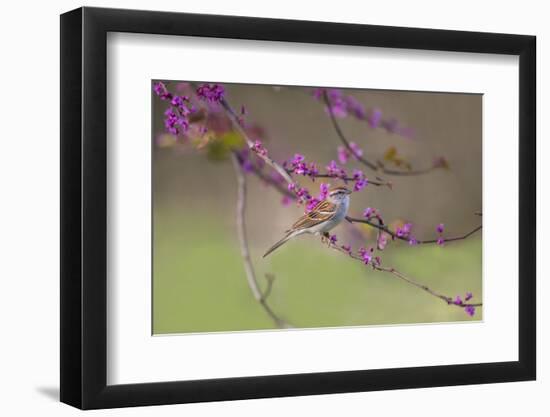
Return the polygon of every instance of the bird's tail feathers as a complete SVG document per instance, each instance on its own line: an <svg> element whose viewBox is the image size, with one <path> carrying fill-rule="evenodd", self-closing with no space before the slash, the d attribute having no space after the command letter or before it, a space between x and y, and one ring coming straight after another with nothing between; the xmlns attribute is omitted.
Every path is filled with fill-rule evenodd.
<svg viewBox="0 0 550 417"><path fill-rule="evenodd" d="M293 234L295 233L291 232L284 237L267 250L263 256L263 259L285 243L292 237L295 235Z"/></svg>

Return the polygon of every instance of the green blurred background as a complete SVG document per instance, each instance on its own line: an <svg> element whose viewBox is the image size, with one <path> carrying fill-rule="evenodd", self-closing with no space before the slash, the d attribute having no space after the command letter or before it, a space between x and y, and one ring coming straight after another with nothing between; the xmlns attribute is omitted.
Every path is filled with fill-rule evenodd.
<svg viewBox="0 0 550 417"><path fill-rule="evenodd" d="M192 148L155 147L153 159L153 334L271 329L276 326L252 295L247 285L236 232L236 180L230 160L214 162ZM475 94L453 94L368 90L346 90L367 106L381 109L385 118L394 118L417 132L411 141L349 118L340 121L348 138L359 144L370 159L379 159L391 145L414 167L421 168L431 164L434 157L442 155L449 161L450 171L438 170L423 176L386 178L394 182L393 190L372 186L352 195L350 214L359 217L366 206L378 208L387 222L408 220L414 224L414 235L420 239L434 237L436 224L444 222L447 236L463 234L479 224L480 218L472 213L482 210L482 96ZM482 320L482 309L478 308L474 317L388 274L373 271L360 263L328 249L312 236L303 236L285 245L264 260L260 257L304 211L301 207L280 205L280 194L248 175L247 225L252 259L262 286L266 285L264 273L276 275L269 303L275 312L296 327L348 326ZM336 157L336 148L340 143L321 104L312 98L308 88L225 84L227 98L236 108L244 104L248 110L247 121L258 123L265 131L265 144L273 158L283 160L298 152L323 166ZM390 265L439 292L452 296L473 292L475 301L482 301L482 255L481 232L467 240L446 245L410 247L405 243L391 243L381 254L383 265ZM362 227L360 235L350 224L342 224L334 230L342 243L353 243L354 247L374 245L375 235ZM163 132L162 115L167 105L153 96L153 133L156 137ZM300 182L317 194L318 186L300 177ZM347 167L362 167L351 161ZM176 83L166 83L171 90Z"/></svg>

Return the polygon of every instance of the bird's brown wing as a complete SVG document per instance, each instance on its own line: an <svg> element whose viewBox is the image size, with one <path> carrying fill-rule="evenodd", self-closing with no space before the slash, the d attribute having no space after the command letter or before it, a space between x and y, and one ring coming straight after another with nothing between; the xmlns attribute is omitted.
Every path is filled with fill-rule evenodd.
<svg viewBox="0 0 550 417"><path fill-rule="evenodd" d="M336 214L336 210L337 206L333 204L326 200L320 202L308 213L301 217L293 224L291 228L288 232L309 228L315 226L332 218Z"/></svg>

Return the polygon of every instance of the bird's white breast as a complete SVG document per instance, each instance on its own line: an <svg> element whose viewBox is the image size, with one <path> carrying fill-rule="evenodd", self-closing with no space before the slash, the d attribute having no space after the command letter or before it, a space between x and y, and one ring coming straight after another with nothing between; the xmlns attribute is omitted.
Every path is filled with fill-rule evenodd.
<svg viewBox="0 0 550 417"><path fill-rule="evenodd" d="M347 197L339 204L336 212L334 216L328 221L323 223L318 226L317 230L312 230L313 233L324 233L329 231L339 224L344 219L347 214L349 208L350 200L349 196L345 196Z"/></svg>

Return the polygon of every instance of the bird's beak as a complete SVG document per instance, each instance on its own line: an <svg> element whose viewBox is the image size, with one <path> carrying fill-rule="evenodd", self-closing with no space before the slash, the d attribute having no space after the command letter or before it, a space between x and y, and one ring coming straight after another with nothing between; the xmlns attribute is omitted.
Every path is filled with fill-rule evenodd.
<svg viewBox="0 0 550 417"><path fill-rule="evenodd" d="M346 190L346 194L348 194L348 195L352 193L352 191L350 190Z"/></svg>

